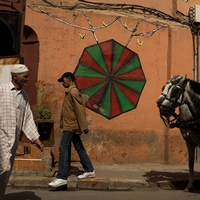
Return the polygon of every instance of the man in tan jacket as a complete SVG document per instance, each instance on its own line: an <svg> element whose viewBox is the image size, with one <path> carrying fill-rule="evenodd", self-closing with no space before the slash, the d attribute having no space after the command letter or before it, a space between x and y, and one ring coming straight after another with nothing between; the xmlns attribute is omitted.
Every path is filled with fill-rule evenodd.
<svg viewBox="0 0 200 200"><path fill-rule="evenodd" d="M59 166L58 173L55 180L54 180L47 185L54 187L62 186L67 184L68 160L68 149L71 141L72 141L81 161L81 163L84 169L84 173L78 176L79 179L95 177L95 172L91 162L83 146L80 136L83 133L88 134L88 125L86 119L86 111L84 103L81 95L76 87L74 82L75 80L73 73L69 72L65 72L58 80L58 82L62 82L63 86L67 89L64 100L62 108L61 117L61 121L60 126L63 132L63 134L60 145L59 150Z"/></svg>

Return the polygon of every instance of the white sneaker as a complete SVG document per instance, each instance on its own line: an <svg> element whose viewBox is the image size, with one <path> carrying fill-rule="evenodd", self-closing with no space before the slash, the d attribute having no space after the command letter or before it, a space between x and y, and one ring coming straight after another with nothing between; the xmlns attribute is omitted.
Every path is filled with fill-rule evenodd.
<svg viewBox="0 0 200 200"><path fill-rule="evenodd" d="M58 187L64 185L65 185L67 184L67 180L61 179L57 179L56 177L56 179L49 183L48 185L52 187Z"/></svg>
<svg viewBox="0 0 200 200"><path fill-rule="evenodd" d="M94 170L91 172L85 172L81 175L78 176L79 179L90 178L94 178L95 176L95 171Z"/></svg>

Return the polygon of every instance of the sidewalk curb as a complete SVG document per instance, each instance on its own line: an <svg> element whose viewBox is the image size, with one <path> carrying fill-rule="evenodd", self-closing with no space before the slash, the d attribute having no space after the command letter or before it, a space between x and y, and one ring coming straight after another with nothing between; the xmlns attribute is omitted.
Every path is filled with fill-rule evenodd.
<svg viewBox="0 0 200 200"><path fill-rule="evenodd" d="M118 189L116 190L130 190L136 188L149 188L149 183L146 181L134 179L124 179L114 178L110 178L109 181L108 185L108 189L114 190Z"/></svg>
<svg viewBox="0 0 200 200"><path fill-rule="evenodd" d="M163 180L165 181L157 181L158 186L162 189L168 189L166 190L173 189L173 187L171 181L167 180Z"/></svg>
<svg viewBox="0 0 200 200"><path fill-rule="evenodd" d="M146 189L162 189L169 190L176 189L182 187L187 184L187 179L183 178L179 178L164 180L158 180L154 182L151 182L147 180L134 179L114 178L107 178L99 177L84 179L78 179L76 175L72 175L68 177L67 188L73 190L79 189L92 190L125 190ZM16 187L27 187L32 188L30 187L38 188L53 189L47 185L47 184L56 178L52 177L47 174L49 176L39 176L31 175L27 176L23 174L19 174L10 176L7 186Z"/></svg>
<svg viewBox="0 0 200 200"><path fill-rule="evenodd" d="M168 183L163 183L161 182L158 184L155 183L153 184L146 181L136 179L132 179L112 178L102 178L98 177L94 178L86 179L79 180L76 176L72 176L68 178L67 188L76 190L75 189L106 190L132 190L138 188L156 188L163 187L163 185ZM11 176L8 183L8 186L17 187L27 187L50 188L47 184L56 178L49 177L29 176Z"/></svg>
<svg viewBox="0 0 200 200"><path fill-rule="evenodd" d="M144 163L130 164L95 164L94 167L97 172L97 178L81 179L83 180L78 179L78 175L82 174L84 170L83 171L81 163L73 163L73 166L69 172L68 177L68 183L62 188L58 188L58 190L62 189L77 190L105 190L109 191L114 190L130 190L145 189L150 190L163 189L167 190L172 189L184 190L188 183L188 178L189 174L188 169L188 165L186 164L173 165L169 164ZM51 171L43 170L29 170L25 169L21 170L12 170L12 172L7 186L17 187L42 188L51 190L52 188L47 184L56 178L56 174L58 170L58 166L55 166ZM200 189L200 164L195 164L195 178L193 186Z"/></svg>
<svg viewBox="0 0 200 200"><path fill-rule="evenodd" d="M16 187L41 187L45 188L48 187L48 183L53 179L48 177L31 176L19 176L15 177L11 176L9 180L7 185L9 186Z"/></svg>

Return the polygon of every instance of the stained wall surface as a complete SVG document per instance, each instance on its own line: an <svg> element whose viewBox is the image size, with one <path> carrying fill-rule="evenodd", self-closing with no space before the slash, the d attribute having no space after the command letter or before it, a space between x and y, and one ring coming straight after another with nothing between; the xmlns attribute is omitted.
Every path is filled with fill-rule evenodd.
<svg viewBox="0 0 200 200"><path fill-rule="evenodd" d="M92 162L107 163L185 163L188 159L186 146L178 128L171 130L165 127L160 117L156 102L161 92L161 88L172 75L187 74L187 77L193 79L193 46L191 30L188 26L165 19L141 10L127 10L122 8L114 9L110 9L106 6L100 9L100 6L94 6L82 3L78 1L48 1L43 2L36 0L26 2L37 11L40 10L34 5L39 5L48 13L71 24L83 27L89 28L89 24L83 13L84 10L93 27L98 27L103 26L102 22L109 23L119 15L123 24L125 21L129 29L134 29L139 19L142 19L135 33L145 33L153 30L163 25L166 25L154 33L151 37L147 38L140 36L133 36L127 47L138 54L147 81L139 101L137 108L109 120L87 108L87 117L89 125L90 133L86 135L81 136L87 151ZM85 47L95 44L97 43L91 31L81 29L61 22L45 14L34 11L27 6L26 7L25 25L31 27L37 35L39 43L39 55L38 76L36 85L37 89L37 101L39 105L44 105L52 110L53 113L52 118L55 122L55 145L52 149L55 160L58 160L58 149L62 134L59 128L59 121L63 97L65 91L62 85L56 81L65 71L74 71ZM180 1L174 1L163 0L161 4L159 0L140 0L139 5L157 9L174 17L178 17L179 11L185 14L190 7L198 3L198 1L192 0L187 3ZM94 31L99 42L103 42L108 40L113 39L125 46L132 33L122 26L119 20L118 20L107 28L97 29ZM104 3L112 3L119 4L123 2L117 0L105 0ZM138 4L136 0L126 0L122 3L133 4ZM76 152L72 149L72 160L78 160ZM86 34L86 38L82 40L79 34ZM138 45L138 41L143 41L142 45Z"/></svg>

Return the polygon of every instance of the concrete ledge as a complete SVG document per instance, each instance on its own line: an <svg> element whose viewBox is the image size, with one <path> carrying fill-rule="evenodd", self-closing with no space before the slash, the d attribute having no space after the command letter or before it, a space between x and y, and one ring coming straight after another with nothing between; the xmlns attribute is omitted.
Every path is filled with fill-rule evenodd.
<svg viewBox="0 0 200 200"><path fill-rule="evenodd" d="M134 179L122 179L110 178L109 181L108 189L121 190L130 190L134 188L147 188L149 187L149 183L146 181Z"/></svg>
<svg viewBox="0 0 200 200"><path fill-rule="evenodd" d="M104 190L108 189L108 182L106 178L92 178L90 179L86 179L78 180L78 185L76 186L80 189L97 189Z"/></svg>
<svg viewBox="0 0 200 200"><path fill-rule="evenodd" d="M29 176L17 176L13 182L12 183L13 185L11 186L22 187L48 187L48 183L52 180L51 178L43 177L39 177L35 176L37 177Z"/></svg>
<svg viewBox="0 0 200 200"><path fill-rule="evenodd" d="M70 176L69 178L68 176L67 184L67 188L72 189L76 189L77 188L78 180L77 176Z"/></svg>
<svg viewBox="0 0 200 200"><path fill-rule="evenodd" d="M157 183L160 188L170 190L168 189L173 189L172 186L172 184L170 180L166 180L162 181L157 181Z"/></svg>
<svg viewBox="0 0 200 200"><path fill-rule="evenodd" d="M14 186L15 182L15 176L10 176L9 180L7 185L10 186Z"/></svg>
<svg viewBox="0 0 200 200"><path fill-rule="evenodd" d="M114 190L133 190L143 188L150 189L177 189L184 190L187 185L188 181L188 175L190 175L185 172L188 171L188 164L173 165L169 164L144 163L128 164L94 164L95 171L97 171L98 177L94 178L78 180L77 176L83 172L79 170L83 166L79 163L73 163L74 166L69 174L67 188L74 190L79 189ZM13 170L9 179L8 186L17 187L28 187L49 188L48 183L55 179L55 173L58 169L58 166L55 166L52 171L42 170ZM195 179L194 188L200 188L200 180ZM196 172L200 171L200 164L196 163L195 166L195 170ZM195 178L199 178L196 175Z"/></svg>
<svg viewBox="0 0 200 200"><path fill-rule="evenodd" d="M168 189L172 189L176 188L172 185L174 184L179 186L183 184L183 180L173 180L173 184L172 184L171 180L158 181L154 182L149 182L142 180L136 179L132 179L110 178L96 178L84 179L80 180L75 176L69 176L68 179L67 188L70 189L84 189L105 190L133 190L137 188L155 188ZM9 183L8 181L8 186L17 187L31 187L46 188L50 188L47 184L56 178L49 177L35 176L10 176Z"/></svg>

